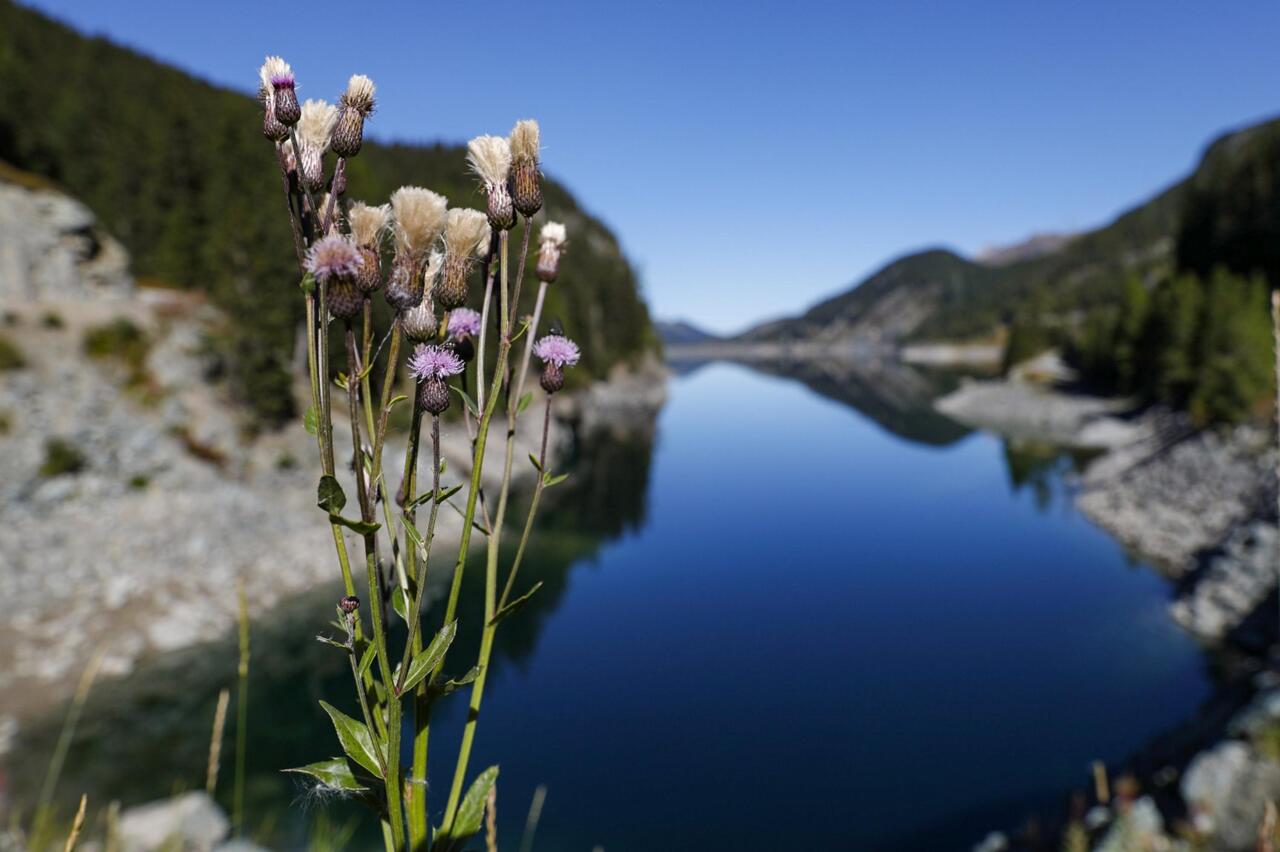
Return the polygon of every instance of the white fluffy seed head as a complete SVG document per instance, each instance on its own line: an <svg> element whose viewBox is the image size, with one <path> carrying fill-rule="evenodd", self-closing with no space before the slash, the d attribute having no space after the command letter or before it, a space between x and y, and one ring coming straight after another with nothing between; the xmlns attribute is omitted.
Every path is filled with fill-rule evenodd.
<svg viewBox="0 0 1280 852"><path fill-rule="evenodd" d="M513 128L509 137L509 143L513 160L518 161L531 160L536 163L540 160L540 130L537 120L527 119L518 121Z"/></svg>
<svg viewBox="0 0 1280 852"><path fill-rule="evenodd" d="M260 80L262 89L268 92L273 91L273 78L291 77L293 73L289 64L279 56L268 56L260 68Z"/></svg>
<svg viewBox="0 0 1280 852"><path fill-rule="evenodd" d="M468 142L468 160L472 169L488 187L505 185L509 174L512 162L512 152L510 144L506 138L489 135L481 135Z"/></svg>
<svg viewBox="0 0 1280 852"><path fill-rule="evenodd" d="M461 208L449 210L444 238L448 253L457 257L469 257L479 249L489 233L490 226L486 214L476 210Z"/></svg>
<svg viewBox="0 0 1280 852"><path fill-rule="evenodd" d="M563 223L548 221L541 227L539 238L541 249L562 250L567 240L566 228Z"/></svg>
<svg viewBox="0 0 1280 852"><path fill-rule="evenodd" d="M388 226L390 217L390 209L388 205L371 206L361 201L356 201L350 207L347 217L352 235L359 246L375 246L380 242L382 234Z"/></svg>
<svg viewBox="0 0 1280 852"><path fill-rule="evenodd" d="M395 221L395 231L397 251L406 251L415 256L420 256L429 250L445 226L447 215L447 200L444 196L421 187L409 186L398 189L391 195L391 206Z"/></svg>
<svg viewBox="0 0 1280 852"><path fill-rule="evenodd" d="M341 104L355 109L366 117L373 111L375 103L375 87L373 81L366 75L353 75L349 80L347 87L340 100Z"/></svg>
<svg viewBox="0 0 1280 852"><path fill-rule="evenodd" d="M338 117L337 107L319 99L309 99L301 106L301 116L297 125L297 132L300 143L306 148L313 148L323 152L328 148L332 131Z"/></svg>

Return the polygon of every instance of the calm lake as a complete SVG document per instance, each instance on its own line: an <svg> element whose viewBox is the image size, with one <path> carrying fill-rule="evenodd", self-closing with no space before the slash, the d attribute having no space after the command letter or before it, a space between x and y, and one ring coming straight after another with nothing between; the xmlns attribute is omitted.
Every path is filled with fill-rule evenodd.
<svg viewBox="0 0 1280 852"><path fill-rule="evenodd" d="M629 433L583 437L575 473L551 506L528 581L548 584L501 636L472 766L501 763L498 804L502 849L516 850L534 788L547 785L535 850L967 850L990 829L1009 827L1087 784L1091 760L1119 761L1194 714L1213 689L1207 657L1168 617L1169 585L1074 511L1064 476L1071 461L1043 448L1015 448L932 415L916 387L822 375L803 380L713 363L674 377L658 420ZM331 614L334 589L322 589L255 626L249 793L252 830L282 847L303 846L308 830L341 827L360 812L347 804L316 801L280 770L338 753L317 697L351 705L346 659L309 638ZM201 783L213 697L226 680L203 677L191 659L166 662L104 689L90 704L64 786L140 800ZM449 734L432 738L436 766L449 767L466 700L455 696L441 706ZM449 775L430 778L436 811L442 807ZM349 845L381 848L365 824ZM453 652L457 661L473 654L474 635ZM481 581L472 573L463 589L479 595ZM234 666L229 649L216 665Z"/></svg>

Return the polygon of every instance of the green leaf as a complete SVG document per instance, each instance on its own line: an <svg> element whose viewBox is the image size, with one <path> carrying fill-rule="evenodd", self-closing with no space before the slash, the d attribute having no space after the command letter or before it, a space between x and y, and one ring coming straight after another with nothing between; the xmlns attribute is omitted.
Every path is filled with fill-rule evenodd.
<svg viewBox="0 0 1280 852"><path fill-rule="evenodd" d="M531 391L521 396L517 404L517 414L522 413L528 407L532 400L533 395Z"/></svg>
<svg viewBox="0 0 1280 852"><path fill-rule="evenodd" d="M456 620L444 626L424 649L416 655L410 663L403 685L400 690L401 695L416 687L443 659L455 637L457 632L457 624Z"/></svg>
<svg viewBox="0 0 1280 852"><path fill-rule="evenodd" d="M475 681L483 669L479 666L474 666L459 678L436 683L430 690L432 698L443 697Z"/></svg>
<svg viewBox="0 0 1280 852"><path fill-rule="evenodd" d="M398 585L392 593L392 605L395 612L407 623L409 619L408 612L408 599L403 589Z"/></svg>
<svg viewBox="0 0 1280 852"><path fill-rule="evenodd" d="M376 643L369 642L358 666L358 674L362 677L368 672L376 658L377 650Z"/></svg>
<svg viewBox="0 0 1280 852"><path fill-rule="evenodd" d="M542 467L540 463L533 453L529 453L528 457L532 465L540 472L542 472Z"/></svg>
<svg viewBox="0 0 1280 852"><path fill-rule="evenodd" d="M480 418L479 410L473 399L463 390L455 385L450 388L459 394L468 410L476 417Z"/></svg>
<svg viewBox="0 0 1280 852"><path fill-rule="evenodd" d="M359 520L348 519L332 512L328 517L332 523L338 524L346 527L361 535L367 535L375 532L380 528L381 524L377 522L367 522Z"/></svg>
<svg viewBox="0 0 1280 852"><path fill-rule="evenodd" d="M388 402L386 407L389 412L393 407L401 402L405 401L408 397L405 395L397 395L392 399Z"/></svg>
<svg viewBox="0 0 1280 852"><path fill-rule="evenodd" d="M310 406L304 414L303 423L305 431L310 435L315 436L318 432L318 415L314 406Z"/></svg>
<svg viewBox="0 0 1280 852"><path fill-rule="evenodd" d="M436 499L436 503L442 503L450 498L462 489L462 484L458 484L448 488L442 489Z"/></svg>
<svg viewBox="0 0 1280 852"><path fill-rule="evenodd" d="M530 590L520 597L510 602L497 611L493 617L489 622L491 626L496 625L506 618L513 614L523 607L528 601L543 585L543 581L538 581Z"/></svg>
<svg viewBox="0 0 1280 852"><path fill-rule="evenodd" d="M343 713L323 700L319 703L329 715L334 725L339 741L347 755L363 767L379 777L383 777L378 750L366 725Z"/></svg>
<svg viewBox="0 0 1280 852"><path fill-rule="evenodd" d="M499 771L499 766L491 766L482 772L475 780L464 796L455 817L454 823L450 833L450 842L454 843L468 839L479 831L482 825L486 801L490 791L494 785Z"/></svg>
<svg viewBox="0 0 1280 852"><path fill-rule="evenodd" d="M319 780L324 786L350 792L366 792L368 788L362 785L356 777L347 758L343 757L336 757L331 759L310 764L305 766L282 770L288 772L309 775Z"/></svg>
<svg viewBox="0 0 1280 852"><path fill-rule="evenodd" d="M317 505L323 510L333 515L340 512L346 503L346 498L342 488L335 476L326 474L320 478L317 493Z"/></svg>
<svg viewBox="0 0 1280 852"><path fill-rule="evenodd" d="M348 650L347 645L343 643L321 634L317 634L316 639L321 642L346 651Z"/></svg>
<svg viewBox="0 0 1280 852"><path fill-rule="evenodd" d="M549 472L544 475L544 487L551 487L560 483L567 479L569 475L568 473L558 475L553 477Z"/></svg>
<svg viewBox="0 0 1280 852"><path fill-rule="evenodd" d="M309 295L314 292L316 285L314 275L309 271L304 274L299 285L302 292Z"/></svg>

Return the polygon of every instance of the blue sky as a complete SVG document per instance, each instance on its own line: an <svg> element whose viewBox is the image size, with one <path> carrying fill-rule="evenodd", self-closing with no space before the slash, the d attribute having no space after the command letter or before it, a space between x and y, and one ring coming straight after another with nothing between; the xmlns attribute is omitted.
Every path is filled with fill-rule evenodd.
<svg viewBox="0 0 1280 852"><path fill-rule="evenodd" d="M761 318L792 312L845 287L900 253L940 243L969 253L1040 231L1081 229L1101 223L1187 172L1212 135L1280 112L1280 3L1253 0L1220 4L1153 2L902 2L856 3L752 2L330 3L269 4L254 0L190 3L167 0L41 0L30 5L225 85L251 91L264 53L281 53L294 65L306 96L334 97L352 72L368 73L379 87L380 107L369 132L382 139L463 141L482 132L506 133L515 118L537 117L543 125L544 166L618 231L657 317L686 317L717 331L737 330Z"/></svg>

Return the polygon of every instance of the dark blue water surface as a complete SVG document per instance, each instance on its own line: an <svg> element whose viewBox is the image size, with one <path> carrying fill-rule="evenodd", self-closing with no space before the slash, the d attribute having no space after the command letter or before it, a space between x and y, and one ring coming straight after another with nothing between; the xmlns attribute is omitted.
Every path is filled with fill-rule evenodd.
<svg viewBox="0 0 1280 852"><path fill-rule="evenodd" d="M539 783L548 788L535 850L966 850L990 828L1008 828L1086 784L1091 760L1120 761L1195 713L1212 689L1205 657L1167 617L1168 584L1075 512L1061 474L1065 462L1051 447L1014 447L937 417L915 381L876 383L818 373L799 381L730 365L708 365L669 382L670 399L655 423L580 439L570 481L551 490L523 582L547 585L501 632L471 767L500 763L498 807L503 850L517 850L530 798ZM354 710L345 658L310 638L331 615L336 586L282 607L256 624L250 699L248 812L253 833L287 849L356 818L364 819L349 847L380 846L376 826L355 805L317 802L279 771L338 753L332 730L315 702L322 697ZM63 787L98 801L139 801L203 783L208 725L218 688L234 681L234 638L221 646L189 652L100 691L89 704ZM445 699L435 722L430 800L437 820L446 795L466 697ZM464 582L463 630L449 667L463 672L473 658L482 578L472 569ZM31 735L31 768L42 767L58 726ZM229 802L228 770L218 796Z"/></svg>
<svg viewBox="0 0 1280 852"><path fill-rule="evenodd" d="M643 525L572 568L566 592L542 626L534 654L493 683L480 740L481 764L500 761L510 830L538 782L549 788L537 845L544 849L788 849L967 848L988 819L1021 820L1028 803L1084 785L1090 760L1117 760L1192 713L1210 690L1201 651L1167 618L1168 585L1075 512L1059 483L1016 489L1002 442L976 433L940 447L904 440L844 405L819 397L799 383L717 364L674 381L658 426Z"/></svg>

